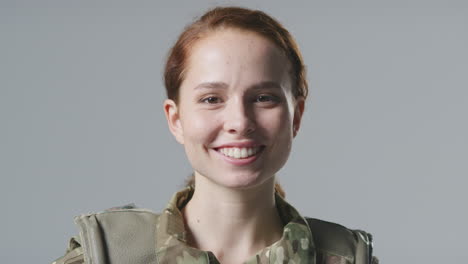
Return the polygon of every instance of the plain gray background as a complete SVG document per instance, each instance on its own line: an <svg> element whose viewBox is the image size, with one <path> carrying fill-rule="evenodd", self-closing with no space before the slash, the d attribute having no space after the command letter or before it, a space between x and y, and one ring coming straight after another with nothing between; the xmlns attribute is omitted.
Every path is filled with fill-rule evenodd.
<svg viewBox="0 0 468 264"><path fill-rule="evenodd" d="M468 3L464 1L276 1L2 1L0 5L0 197L2 202L0 247L1 263L48 263L63 254L68 240L77 230L73 223L73 216L131 202L157 211L161 210L191 171L182 149L168 132L162 110L162 102L165 97L161 74L166 53L184 26L215 4L232 4L262 9L282 22L296 37L308 67L310 94L301 130L294 143L293 152L288 163L279 173L279 179L287 191L287 199L304 214L374 233L376 252L383 263L466 263L468 256L468 214L467 209L468 135Z"/></svg>

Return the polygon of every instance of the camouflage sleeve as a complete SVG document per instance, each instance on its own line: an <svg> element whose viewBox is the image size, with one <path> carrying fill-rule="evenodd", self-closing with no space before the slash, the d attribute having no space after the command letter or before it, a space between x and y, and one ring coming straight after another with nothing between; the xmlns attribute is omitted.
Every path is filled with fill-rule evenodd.
<svg viewBox="0 0 468 264"><path fill-rule="evenodd" d="M72 237L69 242L69 244L66 252L64 256L51 263L53 264L84 264L84 257L83 250L82 248L78 237Z"/></svg>

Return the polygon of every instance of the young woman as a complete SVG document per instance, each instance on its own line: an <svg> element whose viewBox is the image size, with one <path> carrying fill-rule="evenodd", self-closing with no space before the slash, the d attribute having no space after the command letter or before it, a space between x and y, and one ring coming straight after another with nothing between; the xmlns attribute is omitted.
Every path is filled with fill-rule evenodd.
<svg viewBox="0 0 468 264"><path fill-rule="evenodd" d="M340 225L303 217L283 199L284 195L275 181L275 175L288 159L293 139L299 131L307 92L304 64L298 48L290 33L271 17L260 11L225 7L212 9L184 30L169 54L164 75L168 98L163 104L170 131L183 147L194 170L194 177L187 188L175 194L168 206L160 215L146 210L130 208L117 208L100 213L80 216L75 219L81 230L80 237L72 239L67 254L55 263L289 263L372 263L371 236L363 231L350 230Z"/></svg>

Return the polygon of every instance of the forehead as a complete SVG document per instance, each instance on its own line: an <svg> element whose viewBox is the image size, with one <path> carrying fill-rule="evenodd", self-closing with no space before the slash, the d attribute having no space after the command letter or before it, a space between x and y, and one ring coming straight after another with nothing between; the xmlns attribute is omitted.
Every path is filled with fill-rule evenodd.
<svg viewBox="0 0 468 264"><path fill-rule="evenodd" d="M187 80L194 81L203 81L197 79L204 78L215 79L210 81L222 81L217 79L233 79L242 80L247 79L251 80L255 77L261 81L280 81L289 71L289 61L282 51L270 40L256 33L250 31L228 28L212 31L194 43L190 50L185 72Z"/></svg>
<svg viewBox="0 0 468 264"><path fill-rule="evenodd" d="M253 48L262 49L263 51L267 51L267 49L273 49L281 53L281 50L277 47L275 43L266 37L256 32L248 30L241 29L230 27L223 27L209 31L204 34L194 43L192 51L199 48L203 46L208 46L212 47L219 46L230 46L230 44L237 43L235 44L241 43L248 46L249 48Z"/></svg>

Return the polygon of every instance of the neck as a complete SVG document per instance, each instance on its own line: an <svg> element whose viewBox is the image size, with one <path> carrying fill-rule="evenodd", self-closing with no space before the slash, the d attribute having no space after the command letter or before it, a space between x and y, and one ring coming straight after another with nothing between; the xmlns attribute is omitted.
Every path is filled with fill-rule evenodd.
<svg viewBox="0 0 468 264"><path fill-rule="evenodd" d="M233 189L220 186L203 176L197 175L196 182L196 187L192 198L183 210L184 218L188 235L188 241L191 246L207 251L212 251L222 263L233 262L242 262L263 248L272 244L281 238L283 225L276 209L274 194L274 177L259 185L248 189Z"/></svg>

